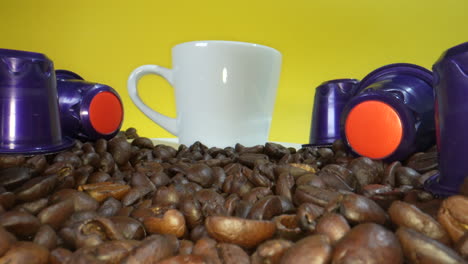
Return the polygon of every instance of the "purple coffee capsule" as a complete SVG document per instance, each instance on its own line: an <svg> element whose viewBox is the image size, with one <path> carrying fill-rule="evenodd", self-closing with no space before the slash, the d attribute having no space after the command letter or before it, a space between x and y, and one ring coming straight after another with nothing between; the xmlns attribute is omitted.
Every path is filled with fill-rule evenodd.
<svg viewBox="0 0 468 264"><path fill-rule="evenodd" d="M356 79L337 79L325 82L319 85L316 89L312 114L312 118L309 144L302 145L305 147L308 146L327 147L332 145L334 141L341 138L339 124L342 110L348 101L354 96L358 82Z"/></svg>
<svg viewBox="0 0 468 264"><path fill-rule="evenodd" d="M94 83L86 81L80 76L73 72L65 70L56 70L57 83L57 87L59 98L59 104L63 131L67 136L87 140L96 140L100 138L109 139L115 136L119 131L122 125L124 112L121 100L117 92L112 88L106 85Z"/></svg>
<svg viewBox="0 0 468 264"><path fill-rule="evenodd" d="M436 174L425 182L425 186L428 191L440 196L449 196L457 193L464 180L468 175L468 164L467 160L468 152L468 50L468 42L456 46L451 48L446 51L433 66L434 76L434 86L436 94L436 108L435 112L439 170L440 174Z"/></svg>
<svg viewBox="0 0 468 264"><path fill-rule="evenodd" d="M43 54L24 51L0 49L0 101L1 117L0 124L0 153L7 154L33 154L58 152L73 146L75 140L63 136L60 122L57 91L53 62Z"/></svg>
<svg viewBox="0 0 468 264"><path fill-rule="evenodd" d="M344 108L340 125L344 142L349 146L354 153L374 159L381 159L387 161L402 160L416 151L421 151L425 150L435 143L434 104L434 94L432 84L432 73L428 70L419 66L411 64L398 63L385 66L377 69L366 76L359 84L358 93Z"/></svg>

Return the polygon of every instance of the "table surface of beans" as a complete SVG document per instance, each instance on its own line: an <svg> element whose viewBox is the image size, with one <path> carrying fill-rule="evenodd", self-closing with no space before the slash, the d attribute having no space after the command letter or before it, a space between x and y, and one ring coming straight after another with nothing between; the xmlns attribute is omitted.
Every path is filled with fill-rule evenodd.
<svg viewBox="0 0 468 264"><path fill-rule="evenodd" d="M329 148L288 148L272 143L251 147L209 148L198 142L190 146L181 145L178 149L163 145L156 145L148 138L139 137L135 129L130 128L108 141L101 139L94 142L79 142L69 151L49 155L21 156L0 156L0 263L87 263L162 263L252 264L353 263L468 263L468 180L460 188L460 194L443 199L435 197L421 188L424 181L438 171L436 147L413 155L404 161L388 163L350 155L339 140Z"/></svg>

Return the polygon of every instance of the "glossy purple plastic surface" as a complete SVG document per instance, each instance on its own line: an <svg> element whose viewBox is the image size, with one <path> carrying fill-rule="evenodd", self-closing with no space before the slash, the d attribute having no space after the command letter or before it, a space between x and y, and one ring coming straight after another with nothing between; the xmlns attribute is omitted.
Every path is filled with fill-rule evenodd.
<svg viewBox="0 0 468 264"><path fill-rule="evenodd" d="M65 70L56 70L57 84L57 88L59 96L59 103L63 132L68 136L85 140L96 140L100 138L109 139L115 136L120 130L122 122L116 130L108 134L103 134L99 132L92 126L89 113L89 109L92 101L95 96L102 92L109 92L113 94L121 101L120 97L114 89L106 85L88 82L84 80L81 76L73 72Z"/></svg>
<svg viewBox="0 0 468 264"><path fill-rule="evenodd" d="M323 83L316 88L312 113L312 117L309 143L302 146L315 146L322 147L331 146L334 141L341 138L340 129L339 125L341 113L346 103L354 96L358 81L354 79L338 79L329 81Z"/></svg>
<svg viewBox="0 0 468 264"><path fill-rule="evenodd" d="M397 63L384 66L375 70L366 76L359 84L357 89L358 93L345 107L343 111L340 124L343 140L347 145L351 147L346 138L344 130L347 117L350 111L359 104L365 101L374 100L383 102L393 107L398 114L402 123L403 129L403 135L400 143L395 151L383 159L385 161L403 160L416 151L421 151L425 150L435 143L434 100L434 93L432 85L432 73L428 70L422 67L416 65L403 63ZM372 128L372 123L367 125Z"/></svg>
<svg viewBox="0 0 468 264"><path fill-rule="evenodd" d="M31 52L14 50L0 49L0 107L1 111L0 130L0 153L9 154L33 154L57 152L73 146L74 140L63 136L61 130L55 76L53 62L43 54Z"/></svg>
<svg viewBox="0 0 468 264"><path fill-rule="evenodd" d="M439 196L448 196L458 193L460 186L468 175L468 65L468 41L450 49L443 53L437 62L433 65L434 77L434 84L436 95L436 113L437 143L439 158L439 169L440 175L436 175L426 181L425 185L426 189Z"/></svg>

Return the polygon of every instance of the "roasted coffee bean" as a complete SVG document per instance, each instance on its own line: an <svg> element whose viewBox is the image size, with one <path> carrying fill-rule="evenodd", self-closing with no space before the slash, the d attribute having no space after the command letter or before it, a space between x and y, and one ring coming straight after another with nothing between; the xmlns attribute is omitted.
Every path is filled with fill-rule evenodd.
<svg viewBox="0 0 468 264"><path fill-rule="evenodd" d="M87 258L89 263L90 260L99 263L105 262L106 263L120 263L121 260L129 255L130 251L132 250L140 244L139 241L125 240L123 241L111 241L105 242L97 246L93 246L81 248L74 253L71 257L71 259L80 259Z"/></svg>
<svg viewBox="0 0 468 264"><path fill-rule="evenodd" d="M32 171L32 169L25 167L9 167L11 168L1 169L0 172L0 186L4 187L8 190L12 190L20 186L27 181L33 176Z"/></svg>
<svg viewBox="0 0 468 264"><path fill-rule="evenodd" d="M158 145L153 148L153 153L154 157L159 159L165 161L176 156L177 152L175 149L169 146L162 145Z"/></svg>
<svg viewBox="0 0 468 264"><path fill-rule="evenodd" d="M25 162L25 157L21 155L0 155L0 169L2 169L20 166Z"/></svg>
<svg viewBox="0 0 468 264"><path fill-rule="evenodd" d="M54 204L65 200L69 200L73 201L74 209L75 212L80 211L95 210L99 207L99 203L94 199L87 194L76 190L70 189L63 189L51 195L49 199L49 203Z"/></svg>
<svg viewBox="0 0 468 264"><path fill-rule="evenodd" d="M183 239L185 240L179 240L179 254L182 255L188 255L192 254L192 252L194 244L192 241Z"/></svg>
<svg viewBox="0 0 468 264"><path fill-rule="evenodd" d="M20 241L11 246L11 247L0 259L0 264L17 263L40 264L44 264L48 263L49 255L49 251L44 247L39 245L32 242Z"/></svg>
<svg viewBox="0 0 468 264"><path fill-rule="evenodd" d="M247 177L244 176L240 173L235 173L227 176L222 188L225 193L229 193L230 194L235 193L240 196L242 196L250 191L253 187L253 185L248 181Z"/></svg>
<svg viewBox="0 0 468 264"><path fill-rule="evenodd" d="M285 172L280 174L276 183L276 194L280 196L286 197L288 200L292 201L292 192L293 194L292 188L294 187L295 183L294 177L289 173Z"/></svg>
<svg viewBox="0 0 468 264"><path fill-rule="evenodd" d="M192 229L190 233L190 238L192 241L196 241L200 240L200 239L205 237L209 237L209 235L204 225L202 224L203 225L199 225Z"/></svg>
<svg viewBox="0 0 468 264"><path fill-rule="evenodd" d="M64 162L57 162L52 164L48 167L46 169L43 174L46 175L56 175L60 180L68 176L73 175L75 168L70 162L62 161Z"/></svg>
<svg viewBox="0 0 468 264"><path fill-rule="evenodd" d="M327 237L323 235L313 235L305 238L299 241L285 252L279 263L281 264L294 263L300 264L313 263L329 263L331 256L332 252L332 248Z"/></svg>
<svg viewBox="0 0 468 264"><path fill-rule="evenodd" d="M16 241L16 237L1 226L0 227L0 256L4 255Z"/></svg>
<svg viewBox="0 0 468 264"><path fill-rule="evenodd" d="M2 208L7 210L13 207L17 199L15 194L7 191L0 194L0 205Z"/></svg>
<svg viewBox="0 0 468 264"><path fill-rule="evenodd" d="M24 166L29 168L31 169L31 173L35 175L39 175L43 172L44 172L46 168L48 165L47 161L44 155L37 155L30 158L25 162Z"/></svg>
<svg viewBox="0 0 468 264"><path fill-rule="evenodd" d="M254 247L265 240L273 236L276 230L275 223L271 221L251 220L233 217L214 216L206 217L205 226L210 236L221 242L232 243L248 248Z"/></svg>
<svg viewBox="0 0 468 264"><path fill-rule="evenodd" d="M401 227L397 230L396 235L399 240L405 256L412 263L455 263L459 264L466 263L455 251L441 243L438 242L410 228Z"/></svg>
<svg viewBox="0 0 468 264"><path fill-rule="evenodd" d="M73 254L70 250L63 248L57 248L51 251L50 250L49 260L51 264L62 264L69 263L70 259Z"/></svg>
<svg viewBox="0 0 468 264"><path fill-rule="evenodd" d="M132 142L131 145L136 146L140 148L142 148L153 149L154 145L151 139L143 137L137 137L139 138L135 138Z"/></svg>
<svg viewBox="0 0 468 264"><path fill-rule="evenodd" d="M150 188L151 187L147 187L141 186L142 187L137 187L130 189L130 190L122 199L122 205L125 206L129 206L134 204L141 200L147 194L151 191Z"/></svg>
<svg viewBox="0 0 468 264"><path fill-rule="evenodd" d="M246 252L240 247L236 245L227 243L219 243L217 246L218 254L223 264L250 264L250 259Z"/></svg>
<svg viewBox="0 0 468 264"><path fill-rule="evenodd" d="M177 237L181 237L185 234L186 230L185 219L182 213L177 210L171 209L164 213L164 215L162 218L156 217L146 217L143 222L145 228L149 233L154 234L171 234Z"/></svg>
<svg viewBox="0 0 468 264"><path fill-rule="evenodd" d="M234 216L242 218L247 218L253 205L253 203L248 201L242 200L237 203L234 213L233 214L233 216Z"/></svg>
<svg viewBox="0 0 468 264"><path fill-rule="evenodd" d="M205 264L207 263L206 259L202 256L198 255L185 254L183 255L179 255L168 258L165 259L157 263L160 264Z"/></svg>
<svg viewBox="0 0 468 264"><path fill-rule="evenodd" d="M374 161L366 157L355 158L349 165L349 168L354 174L360 186L364 186L369 184L373 184L382 182L383 170L383 166L382 162L378 161Z"/></svg>
<svg viewBox="0 0 468 264"><path fill-rule="evenodd" d="M160 235L153 235L143 240L139 246L130 251L129 255L123 259L120 263L124 264L141 263L155 263L166 258L173 256L177 251L179 245L172 243L168 237Z"/></svg>
<svg viewBox="0 0 468 264"><path fill-rule="evenodd" d="M294 245L294 243L290 241L281 239L273 239L265 242L258 246L256 251L254 253L251 258L251 264L265 264L269 263L274 264L278 264L286 251Z"/></svg>
<svg viewBox="0 0 468 264"><path fill-rule="evenodd" d="M113 156L114 161L119 165L123 165L127 163L129 160L131 156L131 144L124 139L121 139L115 138L111 140L110 140L108 144L108 149L109 153Z"/></svg>
<svg viewBox="0 0 468 264"><path fill-rule="evenodd" d="M214 180L213 176L213 172L211 168L204 164L196 164L187 169L186 174L187 172L187 179L194 182L199 184L204 187L208 187L211 186Z"/></svg>
<svg viewBox="0 0 468 264"><path fill-rule="evenodd" d="M121 230L118 230L115 224L110 219L104 218L97 218L84 221L75 227L75 244L77 248L93 246L99 245L106 241L115 240L123 240L124 236L122 235Z"/></svg>
<svg viewBox="0 0 468 264"><path fill-rule="evenodd" d="M267 155L263 154L251 153L242 153L238 158L239 163L240 163L252 169L253 169L255 165L258 165L263 163L267 163L269 159Z"/></svg>
<svg viewBox="0 0 468 264"><path fill-rule="evenodd" d="M197 199L187 199L181 202L180 210L181 212L184 216L188 227L191 229L203 223L204 217L202 213L201 206Z"/></svg>
<svg viewBox="0 0 468 264"><path fill-rule="evenodd" d="M289 154L290 154L290 150L279 144L269 142L265 144L264 152L269 156L276 159L281 159L284 155Z"/></svg>
<svg viewBox="0 0 468 264"><path fill-rule="evenodd" d="M4 227L8 231L19 237L26 238L34 236L38 230L40 226L40 221L34 216L26 212L16 211L9 211L0 215L0 225Z"/></svg>
<svg viewBox="0 0 468 264"><path fill-rule="evenodd" d="M462 257L466 259L464 260L468 260L468 232L466 232L464 236L459 239L455 246L455 248Z"/></svg>
<svg viewBox="0 0 468 264"><path fill-rule="evenodd" d="M460 195L456 195L448 198L443 201L441 206L439 210L437 218L439 222L445 229L451 237L452 241L456 243L468 230L468 197Z"/></svg>
<svg viewBox="0 0 468 264"><path fill-rule="evenodd" d="M283 209L281 205L281 201L278 196L266 196L258 201L253 205L247 218L251 219L260 220L269 220L275 216L283 213Z"/></svg>
<svg viewBox="0 0 468 264"><path fill-rule="evenodd" d="M47 207L42 210L38 215L39 221L43 224L47 224L54 228L54 229L58 230L73 213L75 210L74 204L72 200L68 199L54 204Z"/></svg>
<svg viewBox="0 0 468 264"><path fill-rule="evenodd" d="M86 183L91 184L93 184L103 182L107 182L111 180L111 175L110 175L107 173L100 171L96 171L89 176L86 182Z"/></svg>
<svg viewBox="0 0 468 264"><path fill-rule="evenodd" d="M296 218L297 216L297 221L302 230L310 233L314 231L316 227L316 220L324 213L324 209L321 207L317 205L310 203L302 203L298 208Z"/></svg>
<svg viewBox="0 0 468 264"><path fill-rule="evenodd" d="M42 198L35 201L26 203L21 203L23 204L18 205L17 209L21 211L25 211L34 215L35 215L38 213L48 205L48 199L46 198Z"/></svg>
<svg viewBox="0 0 468 264"><path fill-rule="evenodd" d="M314 186L306 185L302 185L297 187L293 198L294 204L299 205L303 203L312 203L323 207L333 200L336 200L340 195L339 193L325 189L322 189Z"/></svg>
<svg viewBox="0 0 468 264"><path fill-rule="evenodd" d="M262 173L258 170L258 166L256 166L252 171L252 172L245 175L252 184L257 187L265 187L270 188L273 184L273 182L266 176L262 175Z"/></svg>
<svg viewBox="0 0 468 264"><path fill-rule="evenodd" d="M193 254L203 256L205 260L209 263L218 264L222 264L217 248L217 243L216 241L212 239L207 237L203 237L196 242L193 248Z"/></svg>
<svg viewBox="0 0 468 264"><path fill-rule="evenodd" d="M301 229L297 220L297 219L296 215L279 215L272 219L275 223L276 227L276 237L282 239L286 239L291 241L295 241L303 237L304 233Z"/></svg>
<svg viewBox="0 0 468 264"><path fill-rule="evenodd" d="M170 206L177 207L180 202L180 198L179 194L173 185L172 185L168 187L164 186L160 188L158 188L153 197L153 204L156 205L170 207Z"/></svg>
<svg viewBox="0 0 468 264"><path fill-rule="evenodd" d="M269 195L273 195L273 194L270 188L264 187L256 187L252 189L241 198L244 200L252 203L256 203L259 200ZM235 194L231 194L233 195L237 197L239 197Z"/></svg>
<svg viewBox="0 0 468 264"><path fill-rule="evenodd" d="M331 245L335 244L348 233L351 228L345 218L339 214L333 213L327 213L321 217L318 221L315 229L317 234L322 234L328 237Z"/></svg>
<svg viewBox="0 0 468 264"><path fill-rule="evenodd" d="M324 181L327 186L339 190L354 191L358 188L358 183L356 179L353 174L353 172L346 168L335 164L330 164L322 168L317 174Z"/></svg>
<svg viewBox="0 0 468 264"><path fill-rule="evenodd" d="M109 197L112 197L118 200L122 199L130 190L130 186L126 185L109 182L98 182L100 183L88 184L79 186L78 189L79 191L83 191L87 193L98 202L101 202Z"/></svg>
<svg viewBox="0 0 468 264"><path fill-rule="evenodd" d="M420 173L424 173L428 171L436 169L438 165L438 156L437 152L430 152L422 153L424 152L420 152L414 154L409 158L407 163L406 166L411 168L419 172Z"/></svg>
<svg viewBox="0 0 468 264"><path fill-rule="evenodd" d="M439 223L434 219L420 210L416 206L400 201L394 201L388 211L388 213L393 223L400 226L411 228L433 239L437 240L442 243L448 245L450 244L450 238L447 233Z"/></svg>
<svg viewBox="0 0 468 264"><path fill-rule="evenodd" d="M65 227L73 227L77 224L79 224L84 221L89 220L100 217L97 213L96 211L79 211L72 214L63 225Z"/></svg>
<svg viewBox="0 0 468 264"><path fill-rule="evenodd" d="M48 225L42 225L39 229L34 238L33 242L46 248L50 250L52 250L56 248L58 242L58 238L56 233L54 229Z"/></svg>
<svg viewBox="0 0 468 264"><path fill-rule="evenodd" d="M104 153L100 153L100 158L99 171L105 172L111 174L114 172L115 166L116 164L112 155L108 152L102 152Z"/></svg>
<svg viewBox="0 0 468 264"><path fill-rule="evenodd" d="M382 225L386 223L388 219L386 212L377 204L372 200L360 195L352 194L346 194L341 201L339 210L342 215L349 221L353 224L369 222L373 222Z"/></svg>
<svg viewBox="0 0 468 264"><path fill-rule="evenodd" d="M53 160L53 163L61 162L65 162L70 163L75 169L83 165L82 161L79 156L72 152L71 152L65 151L67 152L62 152L57 154Z"/></svg>
<svg viewBox="0 0 468 264"><path fill-rule="evenodd" d="M418 180L421 176L422 175L415 170L409 167L399 167L395 169L395 182L396 186L408 185L415 186L418 182Z"/></svg>
<svg viewBox="0 0 468 264"><path fill-rule="evenodd" d="M395 161L386 166L381 183L383 184L387 184L391 186L395 186L396 178L395 180L396 169L402 166L400 161Z"/></svg>
<svg viewBox="0 0 468 264"><path fill-rule="evenodd" d="M15 191L17 199L26 202L30 202L38 199L44 197L53 191L58 182L58 178L54 175L49 176L36 177L28 181Z"/></svg>
<svg viewBox="0 0 468 264"><path fill-rule="evenodd" d="M137 220L130 217L122 216L113 216L109 218L117 229L123 235L124 239L131 240L139 240L143 239L146 235L146 231L142 223Z"/></svg>
<svg viewBox="0 0 468 264"><path fill-rule="evenodd" d="M351 263L364 262L390 264L403 263L403 254L398 240L393 233L378 224L370 223L360 224L349 231L335 246L332 258L332 263Z"/></svg>
<svg viewBox="0 0 468 264"><path fill-rule="evenodd" d="M326 184L321 177L320 177L315 174L305 174L301 176L296 180L296 184L297 186L304 185L310 185L319 188L326 188Z"/></svg>
<svg viewBox="0 0 468 264"><path fill-rule="evenodd" d="M125 130L127 131L124 132L124 136L128 139L135 139L139 137L137 131L137 129L135 128L131 127Z"/></svg>

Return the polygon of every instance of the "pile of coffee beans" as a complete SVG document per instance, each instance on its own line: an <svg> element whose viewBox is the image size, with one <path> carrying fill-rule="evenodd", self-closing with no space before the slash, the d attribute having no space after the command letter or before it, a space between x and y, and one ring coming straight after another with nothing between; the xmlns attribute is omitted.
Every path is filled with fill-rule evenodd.
<svg viewBox="0 0 468 264"><path fill-rule="evenodd" d="M181 145L178 149L164 145L155 145L150 139L138 136L135 129L127 129L108 141L101 139L94 142L78 142L71 150L51 155L19 156L0 156L0 263L73 263L159 263L163 264L202 263L210 264L345 263L468 263L468 181L460 188L460 194L444 199L435 197L422 189L423 182L437 171L437 155L435 146L426 152L416 153L407 160L388 164L363 157L352 157L340 140L328 148L303 148L298 150L273 143L250 147L240 145L224 148L209 148L198 142L190 146Z"/></svg>

